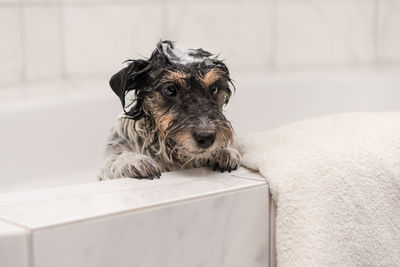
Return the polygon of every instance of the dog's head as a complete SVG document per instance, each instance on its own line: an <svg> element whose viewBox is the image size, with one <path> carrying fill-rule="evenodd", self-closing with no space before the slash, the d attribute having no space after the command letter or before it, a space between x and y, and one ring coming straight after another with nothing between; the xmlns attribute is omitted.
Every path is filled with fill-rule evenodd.
<svg viewBox="0 0 400 267"><path fill-rule="evenodd" d="M148 60L130 60L128 66L117 73L111 78L110 83L112 89L120 98L126 114L136 121L144 119L148 127L154 129L155 136L166 150L191 159L203 159L211 157L217 150L232 142L233 132L231 126L222 113L223 106L228 103L231 93L230 87L232 83L226 65L210 53L201 49L192 49L184 50L177 47L171 41L163 41L158 43L157 47ZM126 94L132 91L135 95L134 101L126 101Z"/></svg>

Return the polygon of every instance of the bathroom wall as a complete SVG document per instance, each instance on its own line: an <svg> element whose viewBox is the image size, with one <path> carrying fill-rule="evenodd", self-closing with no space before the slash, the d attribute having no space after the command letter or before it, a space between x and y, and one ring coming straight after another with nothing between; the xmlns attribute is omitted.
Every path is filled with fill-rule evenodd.
<svg viewBox="0 0 400 267"><path fill-rule="evenodd" d="M159 39L170 39L179 41L180 45L193 48L202 47L220 55L231 68L232 72L277 71L312 69L361 68L382 68L400 65L400 0L216 0L190 1L180 0L0 0L0 89L28 83L64 79L99 77L107 77L122 67L121 63L126 59L148 56Z"/></svg>

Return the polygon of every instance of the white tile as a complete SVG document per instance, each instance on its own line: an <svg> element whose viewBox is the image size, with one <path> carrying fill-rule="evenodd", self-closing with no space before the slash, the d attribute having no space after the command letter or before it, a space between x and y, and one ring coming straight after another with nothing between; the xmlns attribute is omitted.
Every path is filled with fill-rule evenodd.
<svg viewBox="0 0 400 267"><path fill-rule="evenodd" d="M89 6L66 6L64 15L66 60L66 67L69 74L81 74L104 73L113 74L123 67L122 62L131 58L149 57L161 35L162 21L162 9L161 5L153 4L139 4L137 5Z"/></svg>
<svg viewBox="0 0 400 267"><path fill-rule="evenodd" d="M42 190L35 192L0 194L0 213L4 219L23 225L31 229L40 228L108 215L116 213L127 212L158 206L185 200L204 197L211 195L253 187L265 185L265 181L260 181L233 177L236 172L226 173L213 172L206 168L181 171L177 172L163 173L162 178L158 180L119 179L111 181L93 183L86 185L76 185L59 188ZM235 174L250 172L243 168Z"/></svg>
<svg viewBox="0 0 400 267"><path fill-rule="evenodd" d="M389 63L400 62L400 1L379 1L378 43L378 60L383 63Z"/></svg>
<svg viewBox="0 0 400 267"><path fill-rule="evenodd" d="M61 76L61 52L60 13L60 7L25 7L24 10L25 35L26 59L26 75L28 80L37 80L43 78L56 78Z"/></svg>
<svg viewBox="0 0 400 267"><path fill-rule="evenodd" d="M177 41L179 46L191 48L202 48L212 53L220 54L220 58L225 59L226 64L234 69L258 69L268 67L271 59L271 29L270 16L271 8L270 1L262 3L244 3L240 4L234 3L212 3L208 4L200 3L189 4L186 2L169 4L168 11L169 20L166 37L165 38Z"/></svg>
<svg viewBox="0 0 400 267"><path fill-rule="evenodd" d="M29 267L28 246L28 232L22 228L16 226L5 222L0 219L0 266L9 267Z"/></svg>
<svg viewBox="0 0 400 267"><path fill-rule="evenodd" d="M22 70L22 57L21 38L20 15L20 11L18 8L14 8L2 7L0 10L0 41L1 45L0 54L0 86L3 85L17 82L21 80Z"/></svg>
<svg viewBox="0 0 400 267"><path fill-rule="evenodd" d="M107 266L120 267L126 266L165 267L188 266L220 267L267 266L268 240L268 193L266 187L258 187L234 193L214 196L206 199L191 201L148 211L104 218L94 221L35 231L33 237L35 266L46 267L68 267L73 266L98 267Z"/></svg>
<svg viewBox="0 0 400 267"><path fill-rule="evenodd" d="M277 6L277 63L278 67L320 66L336 65L345 66L351 65L372 64L374 57L374 1L369 0L361 1L356 0L352 1L336 1L300 0L298 1L278 1Z"/></svg>

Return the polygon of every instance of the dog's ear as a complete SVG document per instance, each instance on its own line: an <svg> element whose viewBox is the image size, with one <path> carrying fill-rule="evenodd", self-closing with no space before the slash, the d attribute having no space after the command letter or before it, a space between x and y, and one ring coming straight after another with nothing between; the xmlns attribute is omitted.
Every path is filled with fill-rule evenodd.
<svg viewBox="0 0 400 267"><path fill-rule="evenodd" d="M146 76L146 72L149 68L149 62L146 60L129 60L129 65L112 76L109 83L112 89L115 93L120 99L125 112L125 97L128 92L134 90L140 89L147 80Z"/></svg>

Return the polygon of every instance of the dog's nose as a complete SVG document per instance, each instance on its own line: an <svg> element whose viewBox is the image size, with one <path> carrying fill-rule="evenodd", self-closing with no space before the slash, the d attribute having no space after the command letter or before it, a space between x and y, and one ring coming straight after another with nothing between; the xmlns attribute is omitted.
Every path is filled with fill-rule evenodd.
<svg viewBox="0 0 400 267"><path fill-rule="evenodd" d="M216 138L216 136L215 132L195 132L194 134L193 132L193 137L197 143L197 145L201 148L207 148L211 146L214 142Z"/></svg>

